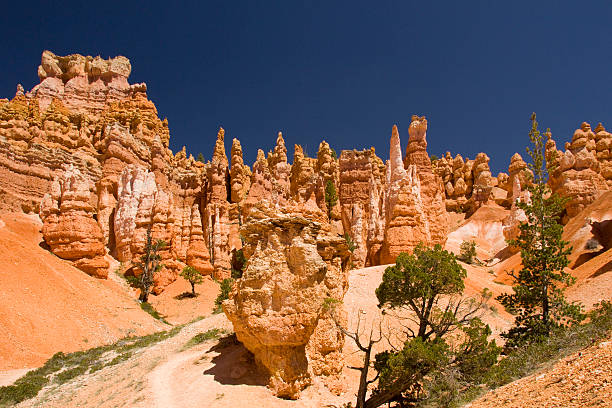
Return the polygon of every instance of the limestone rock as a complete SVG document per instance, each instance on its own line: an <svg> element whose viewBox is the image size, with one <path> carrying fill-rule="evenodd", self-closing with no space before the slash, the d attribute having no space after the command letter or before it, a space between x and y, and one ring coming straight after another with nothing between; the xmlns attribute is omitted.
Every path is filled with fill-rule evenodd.
<svg viewBox="0 0 612 408"><path fill-rule="evenodd" d="M238 339L271 374L269 386L278 397L297 399L301 390L311 383L314 376L323 377L325 382L337 383L342 370L342 350L344 337L323 310L323 302L329 298L342 299L347 288L346 263L348 259L348 251L344 239L321 232L321 224L291 215L275 214L261 206L250 213L252 217L244 224L241 230L246 242L245 253L248 257L248 263L241 279L237 280L228 300L223 303L224 311L232 323Z"/></svg>
<svg viewBox="0 0 612 408"><path fill-rule="evenodd" d="M63 173L54 179L50 193L45 194L40 206L40 215L43 222L42 232L44 240L50 247L52 252L61 258L73 261L76 267L93 276L100 278L107 278L109 263L105 260L104 237L100 227L93 218L94 209L90 202L90 185L80 172L72 166L68 165Z"/></svg>
<svg viewBox="0 0 612 408"><path fill-rule="evenodd" d="M566 151L562 152L556 149L556 145L551 137L547 142L546 149L547 165L552 169L548 182L553 192L570 199L566 205L566 212L561 222L566 223L605 191L609 190L611 185L608 181L610 164L609 157L610 134L606 132L604 126L599 124L595 134L588 123L583 122L580 128L575 131L571 143L566 146Z"/></svg>
<svg viewBox="0 0 612 408"><path fill-rule="evenodd" d="M413 116L409 131L410 136L406 159L402 163L400 140L397 127L393 127L390 150L390 159L387 169L387 181L384 204L386 221L385 226L384 242L381 249L381 263L392 263L400 252L409 252L420 242L430 245L438 243L443 244L446 239L448 228L448 222L445 204L445 193L441 178L433 172L430 160L426 150L426 135L427 123L424 117ZM408 169L404 168L405 163L409 164Z"/></svg>
<svg viewBox="0 0 612 408"><path fill-rule="evenodd" d="M341 218L344 232L349 234L357 246L353 255L353 262L356 267L378 264L379 250L383 240L384 226L384 216L382 212L382 192L384 181L384 165L381 159L377 157L373 148L361 151L351 150L343 150L340 155L339 162L339 185L338 192L341 211Z"/></svg>
<svg viewBox="0 0 612 408"><path fill-rule="evenodd" d="M251 172L248 166L244 164L241 144L238 139L234 138L232 143L231 154L231 167L230 171L231 187L231 202L240 202L245 198L250 188L251 182Z"/></svg>

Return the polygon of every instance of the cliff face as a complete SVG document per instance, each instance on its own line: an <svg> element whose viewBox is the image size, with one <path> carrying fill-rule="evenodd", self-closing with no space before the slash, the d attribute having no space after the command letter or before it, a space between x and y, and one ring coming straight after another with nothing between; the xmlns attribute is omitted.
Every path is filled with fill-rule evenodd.
<svg viewBox="0 0 612 408"><path fill-rule="evenodd" d="M308 157L299 144L294 147L293 163L289 163L284 137L278 132L275 148L267 154L260 150L252 169L244 163L240 141L233 139L229 159L226 152L224 128L219 130L210 161L204 164L187 156L185 148L175 154L169 148L169 123L159 118L154 103L147 98L147 84L129 84L130 62L124 57L105 59L81 55L57 56L45 50L38 71L41 82L27 93L20 85L13 100L0 100L0 210L39 212L44 222L45 239L51 250L94 276L106 277L104 257L107 253L128 264L141 255L146 230L150 227L154 239L164 239L168 244L162 255L165 266L156 283L156 292L175 279L183 266L192 265L202 273L221 278L230 276L232 252L244 245L239 230L253 208L264 202L281 211L298 213L313 221L327 225L334 234L350 236L355 245L351 262L357 267L393 262L399 252L411 250L419 242L444 243L448 226L446 210L473 212L480 206L492 200L509 208L521 193L512 190L530 182L526 164L518 154L512 157L508 172L492 178L486 153L479 153L473 161L448 154L432 163L427 152L427 119L413 115L406 152L402 155L398 129L392 129L391 156L386 165L372 150L342 151L339 158L326 141L321 142L316 157ZM612 185L611 137L601 124L594 130L584 123L562 153L551 139L547 142L547 155L558 164L550 179L553 190L570 198L565 221ZM338 201L326 197L326 184L334 184ZM507 223L510 230L519 214Z"/></svg>

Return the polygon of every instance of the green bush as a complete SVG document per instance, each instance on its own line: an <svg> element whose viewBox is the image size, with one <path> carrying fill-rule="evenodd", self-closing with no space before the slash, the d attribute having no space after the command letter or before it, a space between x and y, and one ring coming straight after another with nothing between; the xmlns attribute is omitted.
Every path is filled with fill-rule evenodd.
<svg viewBox="0 0 612 408"><path fill-rule="evenodd" d="M468 264L473 264L476 257L476 243L473 241L463 241L460 247L460 254L457 258L462 261Z"/></svg>
<svg viewBox="0 0 612 408"><path fill-rule="evenodd" d="M215 301L215 308L213 311L214 315L222 312L222 302L229 298L229 294L231 291L234 279L230 278L226 278L221 282L220 287L220 292Z"/></svg>

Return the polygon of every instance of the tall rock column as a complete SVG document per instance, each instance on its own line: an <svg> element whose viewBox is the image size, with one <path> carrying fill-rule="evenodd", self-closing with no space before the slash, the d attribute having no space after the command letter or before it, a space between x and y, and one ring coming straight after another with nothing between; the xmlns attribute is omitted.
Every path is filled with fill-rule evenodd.
<svg viewBox="0 0 612 408"><path fill-rule="evenodd" d="M204 232L211 253L210 261L214 268L216 277L222 279L229 277L231 272L230 224L233 222L230 218L230 205L228 201L229 165L225 151L224 140L225 133L224 129L220 127L217 138L212 158L207 168L205 188L204 207Z"/></svg>
<svg viewBox="0 0 612 408"><path fill-rule="evenodd" d="M402 161L400 140L397 126L393 127L390 150L390 160L387 166L387 183L385 197L385 205L386 227L383 244L381 250L381 263L393 263L400 252L408 252L414 249L419 242L429 245L445 243L448 230L448 218L445 207L445 195L442 179L433 172L430 159L426 151L426 136L427 122L424 117L413 116L409 131L410 136L405 161ZM406 162L407 168L403 167Z"/></svg>

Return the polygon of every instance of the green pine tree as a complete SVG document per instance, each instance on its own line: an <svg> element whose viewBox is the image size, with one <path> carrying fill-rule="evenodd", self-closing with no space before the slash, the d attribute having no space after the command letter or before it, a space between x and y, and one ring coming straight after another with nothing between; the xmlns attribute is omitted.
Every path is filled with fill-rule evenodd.
<svg viewBox="0 0 612 408"><path fill-rule="evenodd" d="M194 268L190 266L185 266L180 274L181 278L182 277L190 283L192 288L191 296L194 297L196 296L195 287L196 284L201 284L203 281L203 277L199 271Z"/></svg>
<svg viewBox="0 0 612 408"><path fill-rule="evenodd" d="M562 239L563 227L558 221L567 200L551 193L547 185L547 171L544 157L545 149L535 113L531 116L532 128L529 134L534 150L527 148L527 152L533 162L528 165L533 173L532 185L527 188L531 195L530 200L518 202L517 206L525 212L528 221L520 225L519 237L508 242L521 250L522 268L518 274L510 273L514 280L513 293L500 295L497 299L512 313L516 315L514 327L503 335L507 340L506 347L511 348L548 336L553 328L567 325L582 319L581 305L568 303L564 295L565 288L573 284L575 279L563 269L569 265L568 256L572 251Z"/></svg>
<svg viewBox="0 0 612 408"><path fill-rule="evenodd" d="M325 190L325 200L327 207L328 214L328 218L331 222L331 214L332 208L337 204L338 198L335 186L333 180L329 179L326 183Z"/></svg>

